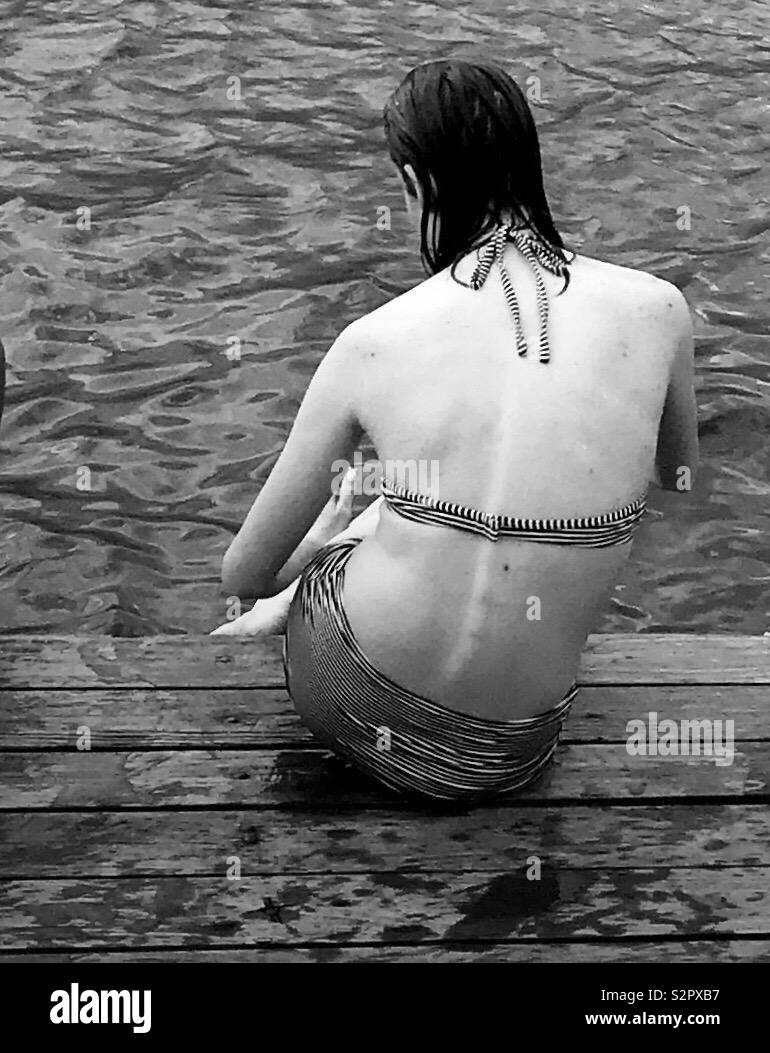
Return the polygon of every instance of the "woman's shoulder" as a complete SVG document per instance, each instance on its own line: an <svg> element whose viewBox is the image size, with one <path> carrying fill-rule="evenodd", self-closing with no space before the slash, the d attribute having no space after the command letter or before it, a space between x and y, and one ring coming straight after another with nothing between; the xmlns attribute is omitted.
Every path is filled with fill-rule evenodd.
<svg viewBox="0 0 770 1053"><path fill-rule="evenodd" d="M449 278L448 269L431 276L349 323L338 338L337 344L344 357L355 358L358 362L378 356L379 351L391 353L401 345L411 346L413 338L431 324L431 319L444 316L450 294L456 296L460 288ZM689 323L689 308L682 292L672 283L649 272L593 257L570 253L572 278L580 277L580 284L590 300L596 298L606 310L608 304L626 317L631 310L638 320L640 315L652 323L658 321L666 328L686 328Z"/></svg>
<svg viewBox="0 0 770 1053"><path fill-rule="evenodd" d="M659 302L668 299L678 304L686 302L683 295L677 286L667 280L647 271L622 265L598 258L576 254L571 265L572 268L579 267L586 275L593 271L596 277L606 282L615 283L617 287L626 290L629 295L638 297L640 301Z"/></svg>
<svg viewBox="0 0 770 1053"><path fill-rule="evenodd" d="M356 353L367 348L371 353L378 347L390 347L397 331L402 330L416 318L425 317L431 297L431 290L427 288L436 280L434 276L395 296L381 305L363 314L348 324L337 339L345 346Z"/></svg>
<svg viewBox="0 0 770 1053"><path fill-rule="evenodd" d="M654 358L647 352L651 345L658 349L660 362L669 368L678 347L692 342L693 327L688 303L680 289L671 282L650 272L589 257L577 257L584 266L584 273L591 276L591 267L597 278L596 310L609 310L614 320L630 334L640 334L645 351L643 362L648 369Z"/></svg>

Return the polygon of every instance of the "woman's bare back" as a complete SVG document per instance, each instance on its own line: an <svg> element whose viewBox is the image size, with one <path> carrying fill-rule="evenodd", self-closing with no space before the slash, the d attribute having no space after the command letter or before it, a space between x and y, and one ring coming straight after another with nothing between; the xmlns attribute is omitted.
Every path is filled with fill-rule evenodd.
<svg viewBox="0 0 770 1053"><path fill-rule="evenodd" d="M505 261L518 297L529 354L523 359L517 355L512 319L495 272L479 292L462 288L445 270L356 323L366 349L354 378L358 414L382 461L438 463L431 495L501 515L547 518L595 515L623 506L646 490L653 474L659 426L677 344L677 328L671 321L683 302L676 288L647 274L580 256L570 265L570 285L562 295L563 279L542 271L549 298L551 363L542 365L537 356L538 319L534 280L529 264L510 246ZM347 566L344 603L357 640L373 664L404 687L459 710L506 720L552 707L571 683L585 642L628 555L630 545L591 549L501 539L494 543L453 529L409 523L384 507L376 532L359 546ZM468 255L456 271L466 282L476 258Z"/></svg>

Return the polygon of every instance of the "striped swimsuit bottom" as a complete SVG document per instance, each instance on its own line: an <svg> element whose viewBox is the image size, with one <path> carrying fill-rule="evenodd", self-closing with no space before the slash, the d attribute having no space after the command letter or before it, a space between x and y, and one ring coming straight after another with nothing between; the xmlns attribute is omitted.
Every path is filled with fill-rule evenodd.
<svg viewBox="0 0 770 1053"><path fill-rule="evenodd" d="M326 545L305 568L295 595L284 645L284 665L290 696L301 697L312 718L312 731L332 750L391 789L442 801L473 802L504 792L522 790L543 772L554 753L564 721L579 688L575 682L554 708L530 718L503 721L467 715L424 698L396 684L372 665L356 641L342 603L345 565L361 539L349 538ZM383 483L383 497L398 514L413 521L467 529L496 541L499 536L524 536L528 540L599 547L628 542L644 510L644 498L604 516L565 520L521 520L487 516L474 510L429 498ZM292 668L297 646L310 649L302 655L305 672L301 684L292 683ZM302 619L304 642L296 643L292 631L293 618Z"/></svg>

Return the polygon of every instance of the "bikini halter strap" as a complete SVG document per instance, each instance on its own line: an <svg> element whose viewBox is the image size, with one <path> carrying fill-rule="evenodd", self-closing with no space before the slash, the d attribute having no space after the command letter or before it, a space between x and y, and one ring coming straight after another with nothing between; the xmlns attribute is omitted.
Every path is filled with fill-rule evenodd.
<svg viewBox="0 0 770 1053"><path fill-rule="evenodd" d="M470 279L470 288L476 291L482 288L494 262L498 265L504 293L514 321L516 345L519 356L526 356L528 349L522 327L518 302L515 291L504 261L505 246L507 241L513 242L530 265L535 276L537 303L540 322L539 339L539 361L547 364L550 360L548 332L549 305L545 286L537 264L556 275L563 277L567 274L567 265L548 244L539 239L527 228L508 224L499 226L492 238L479 252L478 262Z"/></svg>

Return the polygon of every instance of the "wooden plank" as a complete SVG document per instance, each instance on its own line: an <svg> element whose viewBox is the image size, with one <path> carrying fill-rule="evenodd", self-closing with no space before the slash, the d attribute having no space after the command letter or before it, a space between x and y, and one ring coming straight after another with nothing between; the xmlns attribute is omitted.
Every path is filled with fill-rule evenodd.
<svg viewBox="0 0 770 1053"><path fill-rule="evenodd" d="M5 753L0 755L0 768L4 773L0 794L0 809L205 807L210 806L331 806L348 809L402 800L323 750L227 751L202 751ZM713 757L674 757L630 756L621 744L565 745L557 751L555 764L534 787L515 798L543 801L650 799L671 797L752 798L767 799L770 776L770 743L741 743L736 745L732 765L717 766Z"/></svg>
<svg viewBox="0 0 770 1053"><path fill-rule="evenodd" d="M0 952L0 964L16 964L157 963L355 963L572 963L742 963L770 961L770 939L699 939L686 941L658 939L654 941L588 943L584 941L499 943L495 944L430 944L406 946L365 946L335 945L281 948L268 946L226 949L171 950L166 948L125 952L110 949L97 952L59 953Z"/></svg>
<svg viewBox="0 0 770 1053"><path fill-rule="evenodd" d="M239 880L184 877L113 880L70 880L10 881L3 884L0 917L0 947L10 950L65 948L70 951L100 947L216 946L224 942L256 945L320 942L343 943L414 943L461 940L496 943L508 939L562 939L671 936L683 939L697 935L770 936L770 867L693 869L654 868L617 871L544 869L540 880L528 880L522 866L499 873L392 873L243 877Z"/></svg>
<svg viewBox="0 0 770 1053"><path fill-rule="evenodd" d="M175 689L131 690L102 688L93 690L37 689L0 691L0 749L76 749L80 727L90 728L92 750L104 750L266 747L303 748L316 742L299 720L284 689ZM770 739L767 686L647 685L622 687L583 687L573 707L562 735L562 742L625 742L627 719L655 711L660 719L733 720L736 741Z"/></svg>
<svg viewBox="0 0 770 1053"><path fill-rule="evenodd" d="M523 865L535 855L548 867L638 868L655 864L696 867L766 864L770 858L770 810L764 805L577 806L530 809L512 806L479 808L473 815L414 814L373 810L362 814L228 810L173 812L0 813L0 879L221 875L235 855L244 874L319 873L412 870L453 872L494 870Z"/></svg>
<svg viewBox="0 0 770 1053"><path fill-rule="evenodd" d="M281 687L283 682L278 638L256 641L245 638L198 636L163 636L132 639L101 636L3 636L0 659L0 687L42 688L149 687ZM770 638L732 634L605 634L590 637L579 677L581 682L595 684L695 683L712 684L770 684Z"/></svg>
<svg viewBox="0 0 770 1053"><path fill-rule="evenodd" d="M770 684L770 636L746 636L735 634L601 634L589 637L581 668L580 679L592 684L664 684Z"/></svg>
<svg viewBox="0 0 770 1053"><path fill-rule="evenodd" d="M159 748L173 749L194 748L281 747L301 748L317 742L299 720L284 689L138 689L132 690L100 688L95 690L33 689L0 690L0 749L76 749L83 726L89 728L92 750Z"/></svg>
<svg viewBox="0 0 770 1053"><path fill-rule="evenodd" d="M134 638L120 638L94 635L85 637L67 636L8 636L0 638L0 687L45 688L57 687L86 688L117 686L136 688L169 687L280 687L284 684L279 638L256 641L243 638L200 636L165 636Z"/></svg>

